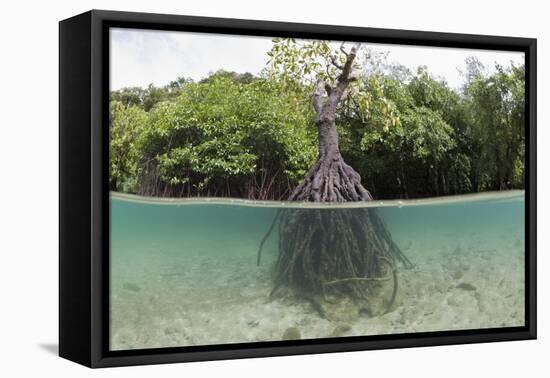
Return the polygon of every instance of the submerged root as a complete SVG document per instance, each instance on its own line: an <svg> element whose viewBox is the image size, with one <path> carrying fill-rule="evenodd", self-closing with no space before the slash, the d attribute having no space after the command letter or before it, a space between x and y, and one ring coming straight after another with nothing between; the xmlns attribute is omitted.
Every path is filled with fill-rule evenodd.
<svg viewBox="0 0 550 378"><path fill-rule="evenodd" d="M275 265L275 285L270 297L275 296L280 288L288 287L316 302L336 303L344 298L349 298L371 313L380 314L380 304L374 306L375 298L382 299L386 312L393 307L398 287L397 269L396 265L398 261L408 268L412 265L393 241L376 209L367 208L357 209L296 209L282 210L280 217L280 246L278 259Z"/></svg>
<svg viewBox="0 0 550 378"><path fill-rule="evenodd" d="M261 261L261 257L264 244L271 234L279 217L281 213L282 209L279 209L276 214L268 230L262 239L260 243L257 255L257 266L259 266Z"/></svg>

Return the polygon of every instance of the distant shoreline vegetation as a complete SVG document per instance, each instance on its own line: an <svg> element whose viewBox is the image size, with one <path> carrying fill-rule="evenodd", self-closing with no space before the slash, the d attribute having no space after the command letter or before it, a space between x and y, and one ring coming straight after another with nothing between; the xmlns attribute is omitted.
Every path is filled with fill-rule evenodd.
<svg viewBox="0 0 550 378"><path fill-rule="evenodd" d="M318 157L317 133L311 99L313 84L297 79L268 66L262 75L219 71L198 82L180 77L165 87L126 88L110 92L110 190L145 196L180 197L229 197L256 200L286 200L291 190L299 184ZM497 66L490 75L476 58L468 59L464 86L456 92L422 67L413 73L404 67L378 62L378 66L365 69L360 79L366 92L362 103L349 99L338 108L336 121L342 156L361 176L362 181L376 199L419 198L524 188L524 116L525 70L523 65Z"/></svg>

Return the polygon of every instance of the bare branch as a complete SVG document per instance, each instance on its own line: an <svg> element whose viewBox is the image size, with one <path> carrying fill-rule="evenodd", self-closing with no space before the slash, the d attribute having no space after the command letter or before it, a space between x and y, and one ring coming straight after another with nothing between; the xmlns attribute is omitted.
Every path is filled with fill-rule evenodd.
<svg viewBox="0 0 550 378"><path fill-rule="evenodd" d="M349 79L352 69L353 62L356 56L357 52L358 45L355 45L350 51L347 55L347 59L342 69L342 71L338 78L339 83L340 82L345 82L349 81Z"/></svg>
<svg viewBox="0 0 550 378"><path fill-rule="evenodd" d="M343 42L340 46L340 50L347 58L349 54L348 53L345 49L344 46L345 42Z"/></svg>
<svg viewBox="0 0 550 378"><path fill-rule="evenodd" d="M336 67L341 70L343 70L344 67L337 61L337 57L333 55L330 56L331 62L335 67Z"/></svg>
<svg viewBox="0 0 550 378"><path fill-rule="evenodd" d="M356 57L358 48L360 47L360 43L357 43L351 48L349 52L345 52L346 60L330 92L328 92L328 103L330 107L335 108L339 101L346 98L349 94L348 87L350 83L359 79L359 77L353 72L353 64ZM344 50L342 45L340 50Z"/></svg>

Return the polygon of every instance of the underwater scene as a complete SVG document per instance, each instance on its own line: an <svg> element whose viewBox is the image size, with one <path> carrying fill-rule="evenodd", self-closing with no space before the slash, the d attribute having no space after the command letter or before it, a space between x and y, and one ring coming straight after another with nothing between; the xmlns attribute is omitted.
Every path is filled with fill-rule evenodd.
<svg viewBox="0 0 550 378"><path fill-rule="evenodd" d="M110 350L117 350L354 336L524 326L525 279L524 191L515 190L417 200L400 200L329 204L258 201L215 198L176 199L143 197L112 192L110 200ZM383 220L395 243L406 257L406 264L399 258L384 305L359 308L340 302L330 311L322 312L327 303L316 302L282 289L274 295L282 225L285 212L299 212L303 215L323 218L323 214L350 219L360 212L374 212ZM326 228L327 237L320 235L307 240L335 240L343 230ZM291 223L288 227L299 228L301 224ZM263 241L261 259L257 254ZM311 245L310 250L323 247Z"/></svg>

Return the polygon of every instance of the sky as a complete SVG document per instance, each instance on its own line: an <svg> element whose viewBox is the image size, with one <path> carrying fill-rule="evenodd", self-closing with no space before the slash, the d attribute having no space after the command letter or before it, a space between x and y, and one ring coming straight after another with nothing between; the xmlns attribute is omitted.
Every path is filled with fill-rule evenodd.
<svg viewBox="0 0 550 378"><path fill-rule="evenodd" d="M111 33L111 54L110 58L111 90L134 86L145 87L151 83L157 86L163 86L181 76L197 81L220 69L242 73L247 72L257 74L264 68L268 58L266 54L272 46L271 38L267 37L235 36L216 34L112 28ZM389 52L388 61L399 63L415 71L418 66L427 66L430 72L440 78L446 80L450 87L456 89L460 88L464 80L459 70L465 68L465 59L469 56L476 56L486 67L494 67L494 62L507 67L512 62L519 64L524 63L524 53L516 52L411 46L365 43L373 52Z"/></svg>

